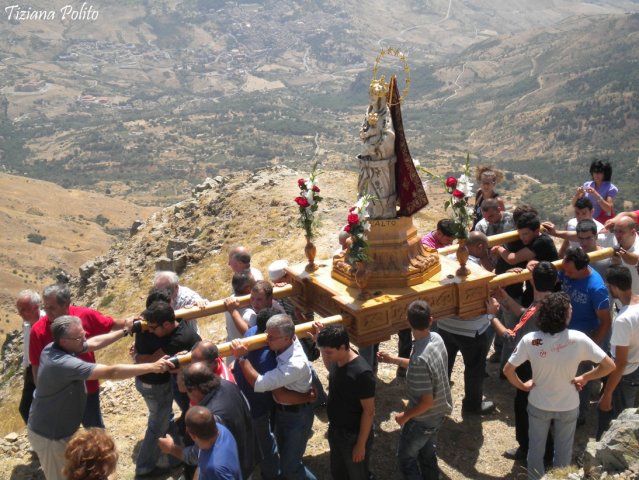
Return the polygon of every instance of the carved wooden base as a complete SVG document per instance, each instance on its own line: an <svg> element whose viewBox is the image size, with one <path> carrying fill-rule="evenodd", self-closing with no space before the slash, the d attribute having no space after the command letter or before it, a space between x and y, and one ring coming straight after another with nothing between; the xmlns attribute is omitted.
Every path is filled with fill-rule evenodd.
<svg viewBox="0 0 639 480"><path fill-rule="evenodd" d="M393 219L371 221L371 229L368 235L372 260L366 267L368 273L367 288L410 286L420 284L441 270L439 256L436 251L428 249L422 244L411 217L400 217ZM347 264L344 256L337 256L333 261L332 277L337 280L349 286L356 286L356 269Z"/></svg>
<svg viewBox="0 0 639 480"><path fill-rule="evenodd" d="M408 327L406 312L409 304L416 299L426 300L431 306L433 317L440 318L453 315L466 319L485 313L485 301L488 297L488 285L493 274L472 263L468 265L471 272L465 279L453 276L459 265L455 260L439 257L437 263L440 269L424 282L410 286L397 285L370 289L372 297L366 299L358 298L361 290L356 286L348 285L335 278L332 261L320 261L317 272L309 273L304 271L304 264L292 266L286 269L292 273L294 294L291 299L303 310L313 310L321 316L342 315L352 340L356 345L363 346L386 340L400 329Z"/></svg>

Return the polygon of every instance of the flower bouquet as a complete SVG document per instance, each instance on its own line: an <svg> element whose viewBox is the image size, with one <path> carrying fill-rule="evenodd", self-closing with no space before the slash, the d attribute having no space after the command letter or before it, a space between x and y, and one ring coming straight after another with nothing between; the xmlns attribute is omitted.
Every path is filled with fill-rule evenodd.
<svg viewBox="0 0 639 480"><path fill-rule="evenodd" d="M442 184L445 191L449 196L444 203L444 210L448 211L450 208L450 228L458 242L459 246L457 252L457 257L460 263L461 267L456 273L461 276L467 276L470 272L465 265L468 257L468 251L465 245L465 241L472 226L474 212L472 208L468 203L468 199L473 195L471 178L469 172L469 153L466 157L464 172L458 178L451 176L445 179L441 176L437 175L422 167L417 167L428 175Z"/></svg>
<svg viewBox="0 0 639 480"><path fill-rule="evenodd" d="M316 182L317 177L322 173L318 168L318 164L314 163L309 179L299 178L298 183L300 193L294 200L298 207L299 211L298 225L304 230L307 243L305 247L305 254L309 262L305 270L309 272L315 271L318 267L313 263L316 255L316 248L312 242L317 232L319 221L317 214L319 203L322 199L320 195L320 189Z"/></svg>
<svg viewBox="0 0 639 480"><path fill-rule="evenodd" d="M349 210L349 212L344 230L350 234L352 242L347 254L346 260L350 265L354 266L359 262L367 263L370 261L369 250L369 243L366 233L370 231L371 226L368 220L369 216L367 209L369 203L375 197L366 193Z"/></svg>
<svg viewBox="0 0 639 480"><path fill-rule="evenodd" d="M351 271L356 284L362 290L358 297L361 301L370 297L363 290L365 289L372 272L367 269L367 265L371 260L369 253L370 246L367 234L371 228L369 220L368 206L376 197L365 192L350 209L347 218L347 223L342 229L350 234L350 245L347 250L345 260L351 267Z"/></svg>

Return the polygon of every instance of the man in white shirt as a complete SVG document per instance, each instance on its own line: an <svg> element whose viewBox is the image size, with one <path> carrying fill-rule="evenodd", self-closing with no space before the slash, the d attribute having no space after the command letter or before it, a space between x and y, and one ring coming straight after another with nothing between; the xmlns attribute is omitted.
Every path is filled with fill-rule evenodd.
<svg viewBox="0 0 639 480"><path fill-rule="evenodd" d="M243 246L235 246L229 251L228 258L228 265L235 274L244 271L249 270L256 282L264 279L262 274L258 269L251 266L251 255L248 249Z"/></svg>
<svg viewBox="0 0 639 480"><path fill-rule="evenodd" d="M615 370L609 375L599 402L599 422L596 440L598 440L614 418L618 416L624 409L633 407L639 388L639 295L632 293L632 278L629 269L624 266L611 266L606 275L606 284L613 297L620 301L622 307L612 324L612 335L610 341L611 353L615 363Z"/></svg>
<svg viewBox="0 0 639 480"><path fill-rule="evenodd" d="M224 301L226 309L225 316L227 335L227 342L238 338L242 338L244 334L251 326L251 320L257 313L250 307L240 307L236 297L242 296L250 294L252 289L255 284L255 280L248 270L245 270L234 274L232 280L233 296L226 298ZM227 356L227 363L230 363L231 358Z"/></svg>
<svg viewBox="0 0 639 480"><path fill-rule="evenodd" d="M31 326L45 314L40 310L41 302L40 294L32 290L23 290L18 295L16 305L19 314L23 321L23 359L22 366L24 369L24 380L22 394L19 406L19 411L26 425L28 421L29 412L32 401L35 388L35 384L31 364L29 360L29 341Z"/></svg>
<svg viewBox="0 0 639 480"><path fill-rule="evenodd" d="M178 310L184 308L196 306L203 308L208 303L206 299L202 298L198 293L189 288L179 284L179 277L174 271L157 271L154 277L153 288L165 288L171 290L171 298L170 305L174 310ZM199 333L197 319L183 320L189 326L197 333Z"/></svg>
<svg viewBox="0 0 639 480"><path fill-rule="evenodd" d="M616 241L615 246L621 248L612 262L618 264L620 263L628 267L632 276L632 292L639 295L639 236L636 232L636 224L630 216L626 216L619 219L614 225L614 234Z"/></svg>
<svg viewBox="0 0 639 480"><path fill-rule="evenodd" d="M289 315L281 314L269 318L266 327L266 335L269 348L277 354L277 367L261 376L244 356L249 351L238 339L232 342L233 354L239 364L245 378L253 387L256 392L272 391L281 387L304 394L311 392L312 379L311 366L301 345L295 334L295 326ZM302 458L312 429L313 419L313 409L310 402L296 405L285 405L276 403L275 422L275 432L280 455L281 475L289 480L316 480L314 474L303 465Z"/></svg>

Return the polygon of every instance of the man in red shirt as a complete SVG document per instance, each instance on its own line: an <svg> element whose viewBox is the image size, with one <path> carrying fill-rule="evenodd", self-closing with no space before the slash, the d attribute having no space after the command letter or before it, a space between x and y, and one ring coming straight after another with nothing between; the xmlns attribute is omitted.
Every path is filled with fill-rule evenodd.
<svg viewBox="0 0 639 480"><path fill-rule="evenodd" d="M38 320L32 327L29 339L29 358L32 365L33 376L37 387L38 368L40 364L40 355L45 346L53 341L50 328L53 321L60 316L67 315L80 317L87 338L106 333L114 330L127 328L126 320L115 320L96 311L88 308L71 306L71 294L67 285L61 284L54 284L45 288L43 292L43 305L46 315ZM87 404L82 424L86 427L96 427L105 428L100 410L99 391L99 380L90 380L86 382L87 394ZM95 363L95 356L93 352L86 352L78 355L78 357L88 362Z"/></svg>

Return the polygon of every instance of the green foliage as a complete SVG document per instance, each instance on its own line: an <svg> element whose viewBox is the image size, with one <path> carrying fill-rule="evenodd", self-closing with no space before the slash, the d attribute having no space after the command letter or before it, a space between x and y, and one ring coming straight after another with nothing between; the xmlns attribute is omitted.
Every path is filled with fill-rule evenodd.
<svg viewBox="0 0 639 480"><path fill-rule="evenodd" d="M110 220L106 217L101 214L98 214L95 219L95 223L96 223L102 227L104 227Z"/></svg>
<svg viewBox="0 0 639 480"><path fill-rule="evenodd" d="M29 233L27 236L27 240L32 243L38 244L42 244L42 243L46 238L47 237L37 233Z"/></svg>
<svg viewBox="0 0 639 480"><path fill-rule="evenodd" d="M105 308L109 306L112 303L115 298L115 294L111 293L107 293L101 300L99 306L99 308Z"/></svg>

